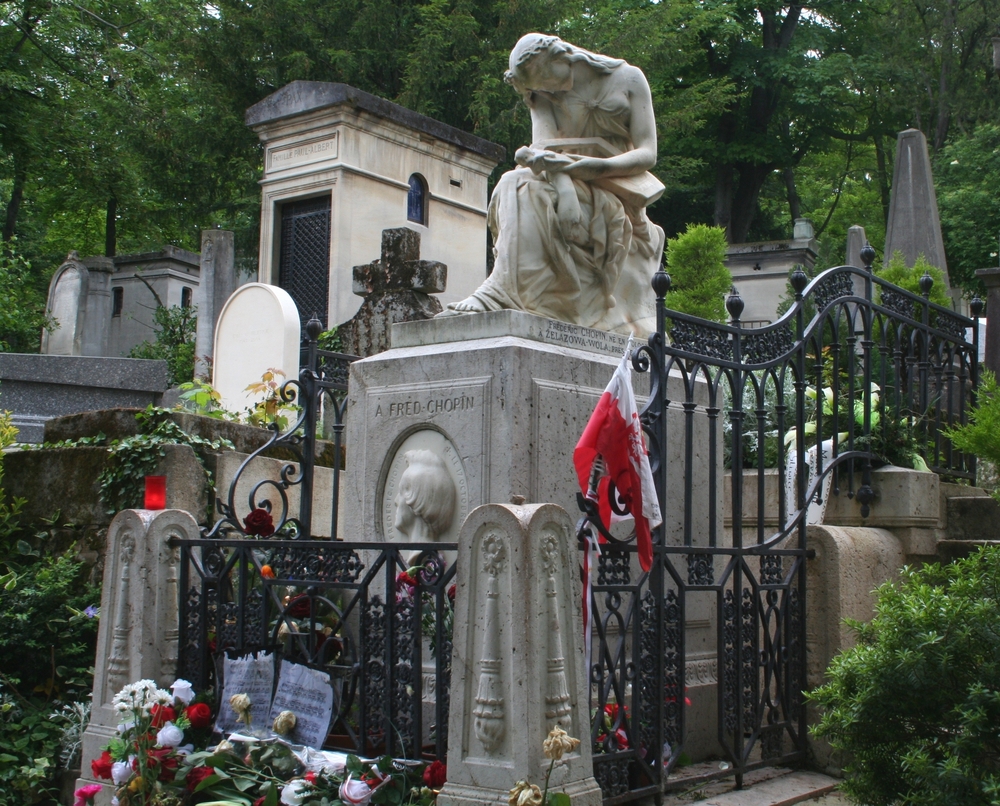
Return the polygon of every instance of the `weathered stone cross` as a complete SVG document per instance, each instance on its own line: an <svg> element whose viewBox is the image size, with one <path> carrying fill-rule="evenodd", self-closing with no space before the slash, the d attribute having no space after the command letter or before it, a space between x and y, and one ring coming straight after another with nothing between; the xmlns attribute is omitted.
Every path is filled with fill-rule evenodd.
<svg viewBox="0 0 1000 806"><path fill-rule="evenodd" d="M442 310L440 300L428 295L444 292L447 279L447 266L439 261L420 260L420 234L407 228L383 229L380 259L353 268L353 292L365 298L361 308L350 321L341 325L338 331L344 351L362 356L368 356L389 349L391 324L432 318Z"/></svg>

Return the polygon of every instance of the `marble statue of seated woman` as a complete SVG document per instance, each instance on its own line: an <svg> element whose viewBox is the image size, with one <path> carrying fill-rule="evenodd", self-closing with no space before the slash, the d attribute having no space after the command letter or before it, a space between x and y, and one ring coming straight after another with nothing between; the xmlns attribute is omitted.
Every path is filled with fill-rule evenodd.
<svg viewBox="0 0 1000 806"><path fill-rule="evenodd" d="M519 149L514 158L519 167L500 178L490 201L487 220L494 239L494 271L470 298L450 304L442 316L506 309L516 309L588 327L645 336L655 328L655 299L649 283L660 262L664 243L663 231L648 220L644 208L662 194L664 187L648 170L656 163L656 132L649 86L641 71L621 60L595 54L551 36L534 33L522 37L512 51L506 80L518 91L529 108L532 124L532 145Z"/></svg>

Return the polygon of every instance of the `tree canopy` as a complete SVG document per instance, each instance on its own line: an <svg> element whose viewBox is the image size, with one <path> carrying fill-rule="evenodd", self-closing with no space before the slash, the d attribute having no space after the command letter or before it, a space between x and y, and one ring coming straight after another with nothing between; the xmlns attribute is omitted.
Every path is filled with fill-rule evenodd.
<svg viewBox="0 0 1000 806"><path fill-rule="evenodd" d="M1000 14L1000 0L819 0L798 4L731 0L299 0L20 0L0 3L0 213L3 235L29 261L39 290L70 248L86 254L156 249L166 242L197 250L200 230L215 225L235 230L240 261L252 269L256 258L262 149L243 119L245 109L294 79L345 82L506 146L510 155L530 138L527 110L502 79L511 45L527 30L548 31L586 48L626 59L646 72L653 94L659 134L658 174L669 190L648 212L673 237L692 223L723 226L730 243L788 236L795 217L814 219L827 266L841 262L847 226L862 223L877 249L883 244L896 133L910 125L922 129L931 145L952 278L973 286L975 269L992 264L997 247L999 186L993 181L1000 95L990 47Z"/></svg>

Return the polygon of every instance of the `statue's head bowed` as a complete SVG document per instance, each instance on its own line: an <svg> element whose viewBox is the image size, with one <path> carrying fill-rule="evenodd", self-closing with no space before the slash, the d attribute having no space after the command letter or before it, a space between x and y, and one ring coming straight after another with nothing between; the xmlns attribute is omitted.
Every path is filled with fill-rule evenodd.
<svg viewBox="0 0 1000 806"><path fill-rule="evenodd" d="M616 59L594 53L566 42L556 36L537 33L529 33L521 37L512 49L509 59L509 70L504 73L504 80L524 96L532 89L525 85L525 67L536 58L564 58L570 62L582 61L599 73L606 74L625 62L620 59Z"/></svg>

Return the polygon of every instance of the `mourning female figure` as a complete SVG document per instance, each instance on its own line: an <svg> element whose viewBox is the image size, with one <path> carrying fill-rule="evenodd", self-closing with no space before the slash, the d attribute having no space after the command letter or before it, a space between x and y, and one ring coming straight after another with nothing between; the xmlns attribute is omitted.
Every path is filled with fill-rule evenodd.
<svg viewBox="0 0 1000 806"><path fill-rule="evenodd" d="M488 221L494 240L495 270L470 298L450 305L442 316L503 309L516 309L588 327L646 336L655 326L654 298L649 283L659 264L664 242L663 231L648 220L644 208L663 192L663 185L648 172L656 160L656 133L649 86L641 71L623 61L595 54L551 36L534 33L522 37L512 51L506 80L519 92L530 111L533 143L515 153L517 168L505 174L497 184L489 205Z"/></svg>

